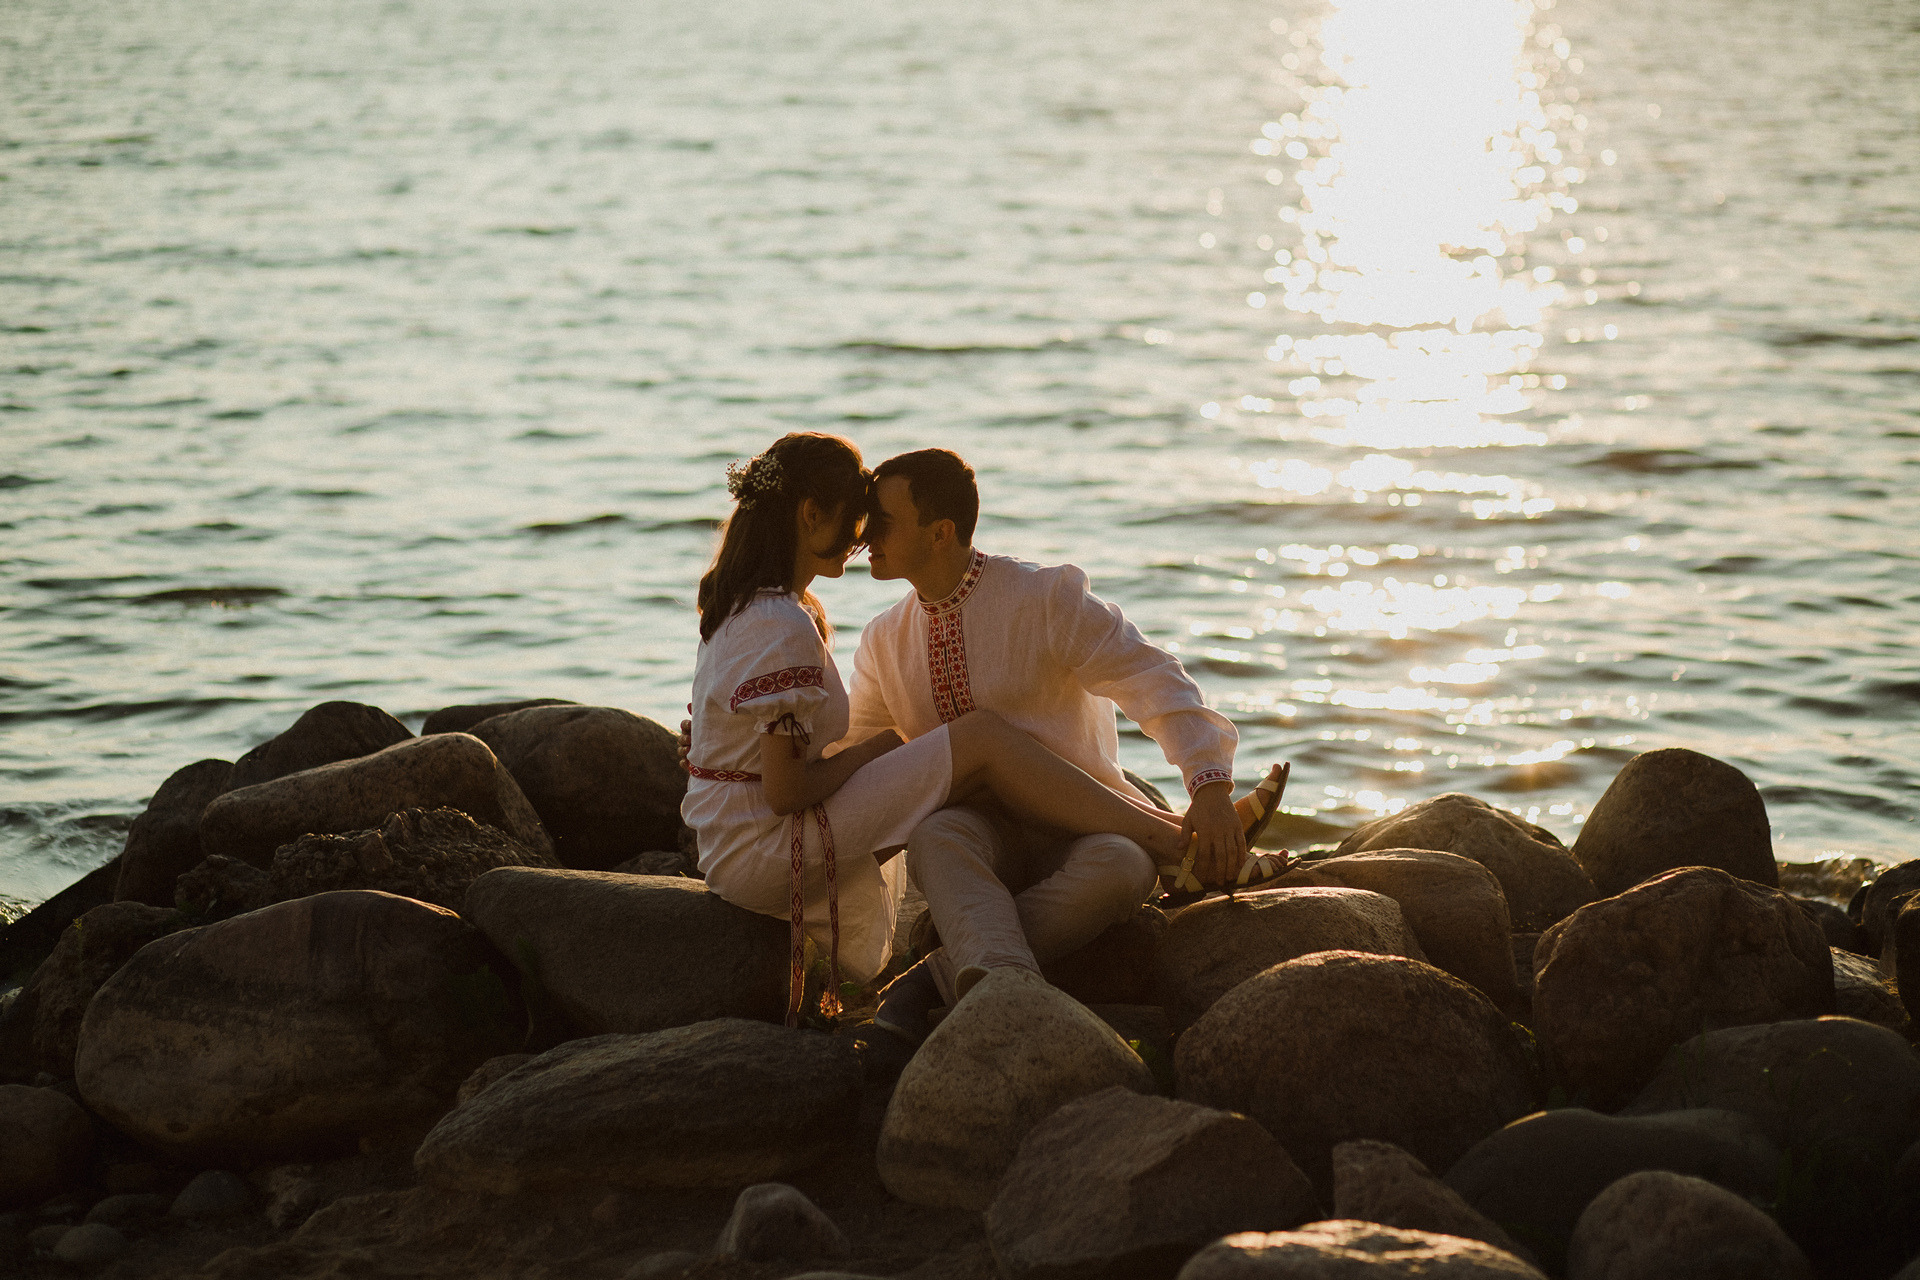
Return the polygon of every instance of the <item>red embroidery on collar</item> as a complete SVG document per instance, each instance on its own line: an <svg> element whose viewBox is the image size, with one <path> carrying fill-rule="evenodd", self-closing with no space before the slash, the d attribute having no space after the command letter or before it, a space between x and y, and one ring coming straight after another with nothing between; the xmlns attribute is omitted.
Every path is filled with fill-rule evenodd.
<svg viewBox="0 0 1920 1280"><path fill-rule="evenodd" d="M824 666L802 666L789 668L757 676L739 685L730 699L729 711L737 711L742 703L779 692L801 687L824 687Z"/></svg>
<svg viewBox="0 0 1920 1280"><path fill-rule="evenodd" d="M927 651L929 672L935 708L944 724L976 709L972 696L961 608L980 581L986 558L976 550L960 583L949 596L938 602L920 602L928 620Z"/></svg>

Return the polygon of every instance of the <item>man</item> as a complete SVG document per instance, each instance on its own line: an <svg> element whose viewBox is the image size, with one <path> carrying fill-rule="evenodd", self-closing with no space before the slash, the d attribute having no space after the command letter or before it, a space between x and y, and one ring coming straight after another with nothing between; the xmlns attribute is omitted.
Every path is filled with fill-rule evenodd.
<svg viewBox="0 0 1920 1280"><path fill-rule="evenodd" d="M853 662L850 743L891 728L908 740L975 709L992 710L1110 788L1143 805L1150 802L1121 775L1115 705L1160 746L1169 763L1179 769L1191 798L1183 826L1199 840L1195 868L1204 883L1221 884L1239 870L1248 850L1231 795L1236 729L1204 703L1198 687L1170 654L1150 644L1116 607L1091 595L1085 573L1072 565L1043 567L978 551L971 545L980 503L973 471L956 453L927 448L890 459L876 469L876 507L866 533L874 579L907 581L915 590L866 626ZM1158 869L1140 846L1117 835L1065 838L1024 828L984 806L966 805L941 810L913 830L906 867L925 897L943 948L890 987L876 1020L915 1041L924 1036L927 1011L958 999L988 968L1011 965L1030 969L1077 949L1137 909L1153 890Z"/></svg>

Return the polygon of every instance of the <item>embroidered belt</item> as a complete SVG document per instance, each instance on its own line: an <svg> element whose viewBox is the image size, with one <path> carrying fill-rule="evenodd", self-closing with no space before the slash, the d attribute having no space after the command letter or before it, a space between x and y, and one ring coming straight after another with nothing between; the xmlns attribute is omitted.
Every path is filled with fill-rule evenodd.
<svg viewBox="0 0 1920 1280"><path fill-rule="evenodd" d="M805 817L811 811L821 836L827 884L831 936L829 988L821 995L821 1012L829 1018L840 1013L838 952L840 943L835 849L829 820L823 805L819 804L793 814L790 825L790 951L789 984L786 1026L798 1027L804 995L804 899L803 890ZM704 780L727 782L761 782L762 774L738 770L711 770L689 764L690 775Z"/></svg>

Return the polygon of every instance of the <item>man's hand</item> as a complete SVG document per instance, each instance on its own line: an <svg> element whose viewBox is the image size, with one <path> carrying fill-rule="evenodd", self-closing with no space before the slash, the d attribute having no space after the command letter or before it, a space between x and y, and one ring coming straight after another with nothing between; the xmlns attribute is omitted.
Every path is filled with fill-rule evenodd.
<svg viewBox="0 0 1920 1280"><path fill-rule="evenodd" d="M691 768L690 758L691 746L691 719L681 721L680 730L677 739L677 762L682 772L690 772Z"/></svg>
<svg viewBox="0 0 1920 1280"><path fill-rule="evenodd" d="M1237 876L1247 853L1242 825L1232 803L1230 781L1207 783L1195 791L1182 822L1182 840L1186 841L1197 833L1199 837L1194 871L1201 883L1210 887L1229 885Z"/></svg>

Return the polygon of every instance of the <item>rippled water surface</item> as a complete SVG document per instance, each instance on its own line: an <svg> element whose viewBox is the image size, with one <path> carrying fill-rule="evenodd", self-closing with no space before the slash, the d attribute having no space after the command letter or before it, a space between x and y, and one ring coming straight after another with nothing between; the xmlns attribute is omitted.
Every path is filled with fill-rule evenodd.
<svg viewBox="0 0 1920 1280"><path fill-rule="evenodd" d="M1781 855L1915 856L1920 596L1920 24L1901 0L1423 0L1301 0L655 4L427 0L0 5L0 893L35 901L106 856L159 780L194 758L237 755L322 699L368 700L410 720L451 701L555 695L676 719L693 665L692 585L711 548L725 464L791 428L845 432L874 458L938 442L981 468L986 549L1082 564L1153 638L1176 646L1243 733L1243 763L1292 758L1291 805L1338 827L1440 790L1463 789L1521 810L1569 838L1625 758L1651 746L1686 745L1738 763L1763 787ZM826 590L844 641L897 591L856 574ZM1127 763L1163 782L1173 773L1137 734Z"/></svg>

